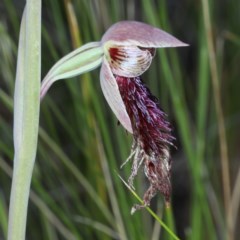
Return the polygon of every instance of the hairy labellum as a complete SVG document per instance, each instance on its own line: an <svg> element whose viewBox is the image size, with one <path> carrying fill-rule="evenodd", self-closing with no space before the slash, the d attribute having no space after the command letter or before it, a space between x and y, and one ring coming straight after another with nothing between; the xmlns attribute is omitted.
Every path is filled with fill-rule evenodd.
<svg viewBox="0 0 240 240"><path fill-rule="evenodd" d="M150 183L150 187L146 192L144 196L144 201L143 205L136 205L133 209L133 211L142 207L148 206L153 196L159 191L163 194L167 203L169 203L171 190L170 175L171 165L170 161L169 146L175 138L171 135L171 128L169 123L166 119L166 114L161 110L155 97L151 94L149 90L142 82L140 77L130 78L115 75L119 90L131 122L133 131L134 141L131 154L127 161L133 159L132 171L129 180L130 186L133 186L133 180L137 173L140 166L144 163L144 172Z"/></svg>

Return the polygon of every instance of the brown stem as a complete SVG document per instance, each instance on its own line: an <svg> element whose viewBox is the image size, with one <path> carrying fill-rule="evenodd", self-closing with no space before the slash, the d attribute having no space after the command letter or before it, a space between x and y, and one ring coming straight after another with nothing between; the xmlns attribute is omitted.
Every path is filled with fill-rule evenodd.
<svg viewBox="0 0 240 240"><path fill-rule="evenodd" d="M228 155L228 151L226 137L223 112L221 102L221 98L219 80L217 67L216 60L216 54L214 49L212 29L211 26L209 9L208 0L202 0L203 11L204 23L207 39L210 67L212 79L213 91L217 117L218 121L218 129L220 149L221 159L222 171L222 175L223 189L224 197L225 215L229 217L230 202L231 192L230 185L229 162ZM233 239L233 233L230 226L229 221L227 223L227 239Z"/></svg>

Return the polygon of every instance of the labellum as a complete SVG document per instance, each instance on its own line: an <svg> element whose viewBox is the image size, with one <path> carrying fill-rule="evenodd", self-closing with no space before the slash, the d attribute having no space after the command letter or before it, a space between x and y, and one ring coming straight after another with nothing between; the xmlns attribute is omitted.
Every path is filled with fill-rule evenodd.
<svg viewBox="0 0 240 240"><path fill-rule="evenodd" d="M136 210L149 205L152 198L159 191L164 195L167 205L170 201L171 186L170 177L171 164L170 159L169 147L174 139L171 133L171 129L170 125L166 119L166 115L159 107L157 100L143 83L140 77L130 78L115 76L118 84L121 95L132 124L134 140L130 156L127 160L133 159L132 171L129 180L129 185L133 188L133 180L136 175L141 165L144 165L144 172L150 184L150 186L144 195L144 201L143 205L135 205L132 210L133 213Z"/></svg>

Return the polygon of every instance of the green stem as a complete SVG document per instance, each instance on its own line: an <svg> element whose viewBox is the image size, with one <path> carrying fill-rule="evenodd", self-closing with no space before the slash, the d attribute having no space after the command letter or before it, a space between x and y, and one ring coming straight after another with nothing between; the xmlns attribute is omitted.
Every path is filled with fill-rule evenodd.
<svg viewBox="0 0 240 240"><path fill-rule="evenodd" d="M155 220L159 222L159 223L169 234L174 240L180 240L180 238L176 235L175 234L155 213L148 207L146 207L146 210L153 216ZM137 195L135 191L132 190L130 186L126 183L120 175L117 176L120 178L120 179L124 184L130 191L134 196L136 199L142 203L143 203L143 200Z"/></svg>
<svg viewBox="0 0 240 240"><path fill-rule="evenodd" d="M21 25L19 44L15 89L14 100L14 147L15 151L14 158L14 167L10 203L8 232L8 240L21 240L25 239L28 202L32 173L36 155L39 120L40 94L41 44L41 0L28 0L24 12Z"/></svg>

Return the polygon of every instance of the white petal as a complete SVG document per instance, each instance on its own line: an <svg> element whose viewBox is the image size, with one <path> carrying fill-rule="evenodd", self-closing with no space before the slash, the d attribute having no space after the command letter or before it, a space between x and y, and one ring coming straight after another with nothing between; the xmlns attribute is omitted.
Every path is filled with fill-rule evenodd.
<svg viewBox="0 0 240 240"><path fill-rule="evenodd" d="M130 119L128 115L124 104L121 96L119 90L117 83L105 58L104 58L100 74L100 81L102 90L105 97L112 110L121 124L122 124L124 128L131 133L133 133Z"/></svg>

